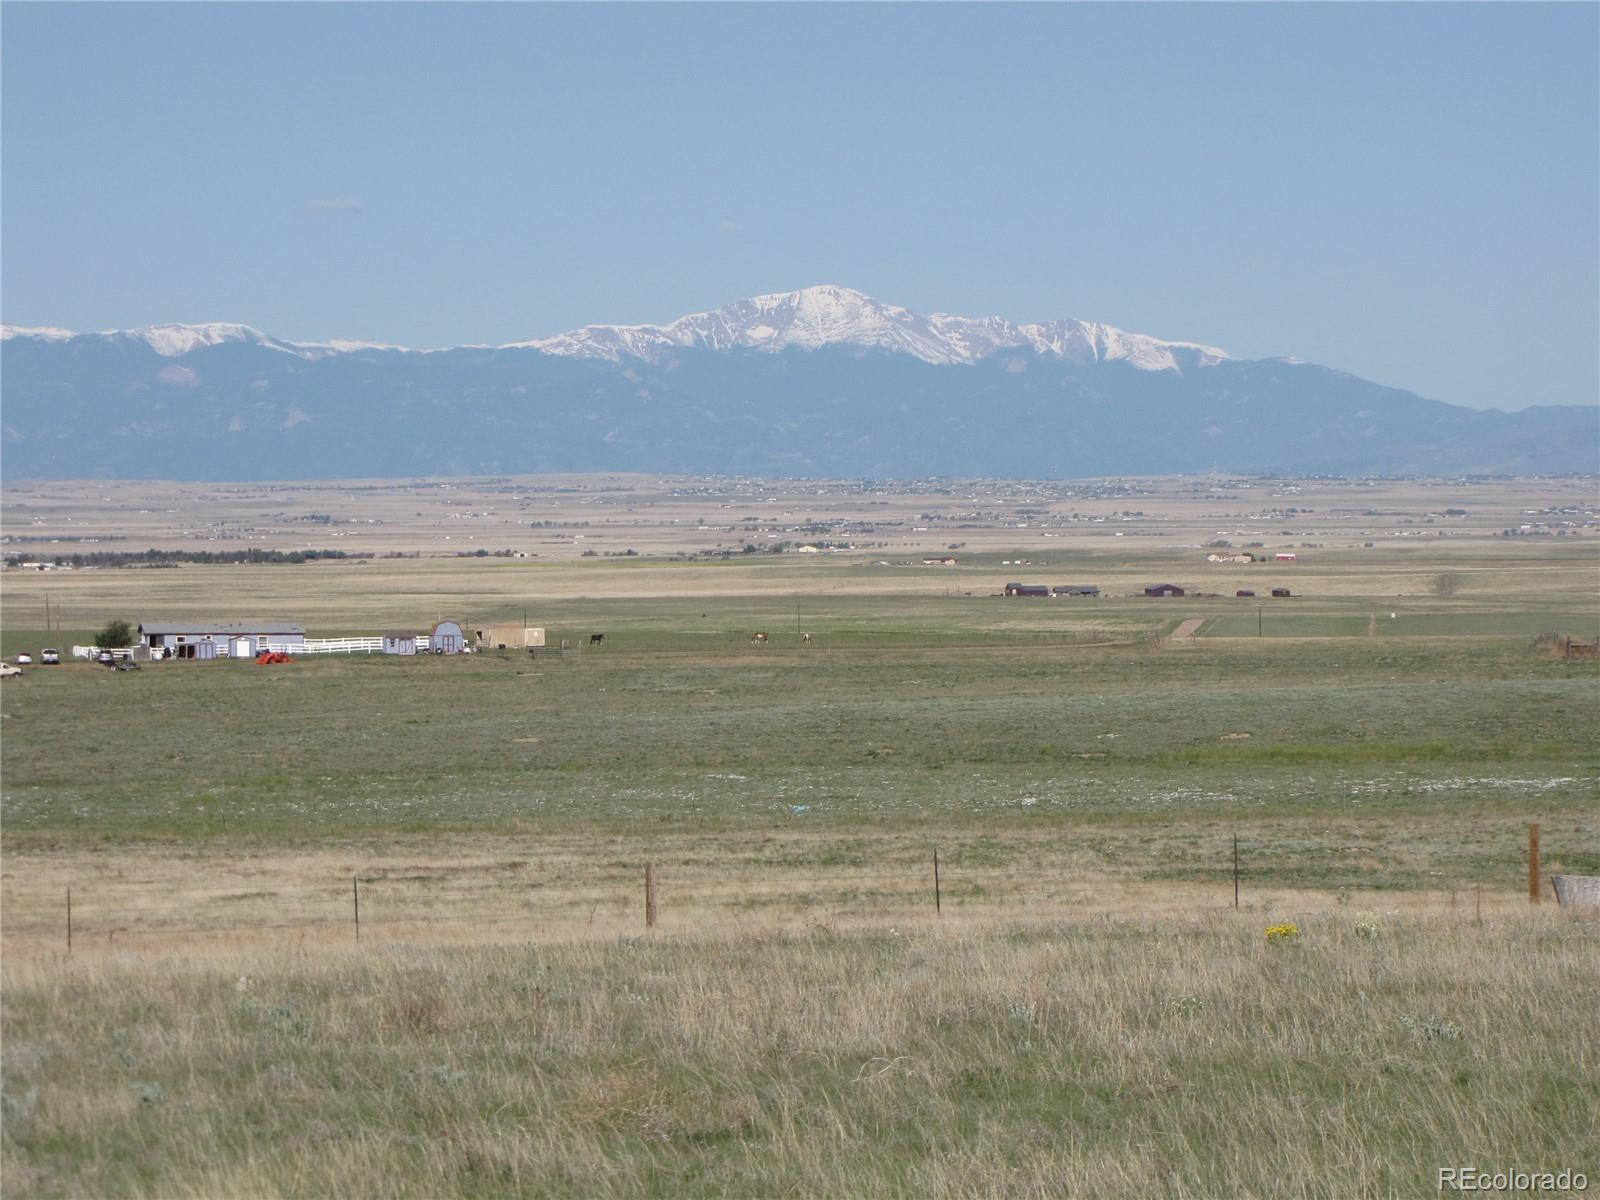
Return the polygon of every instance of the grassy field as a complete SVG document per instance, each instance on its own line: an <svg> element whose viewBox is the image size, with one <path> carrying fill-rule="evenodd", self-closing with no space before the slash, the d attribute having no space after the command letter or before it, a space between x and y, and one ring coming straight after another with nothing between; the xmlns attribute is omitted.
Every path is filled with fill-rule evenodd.
<svg viewBox="0 0 1600 1200"><path fill-rule="evenodd" d="M1364 914L1298 917L1299 936L1269 943L1264 927L1297 915L1289 909L1268 916L890 927L874 931L608 939L554 945L466 940L455 945L284 949L247 944L161 957L132 954L6 964L6 1193L33 1196L900 1196L1434 1196L1440 1166L1594 1171L1600 1159L1596 925L1547 912L1471 920Z"/></svg>
<svg viewBox="0 0 1600 1200"><path fill-rule="evenodd" d="M0 689L3 1170L7 1195L892 1194L1423 1195L1440 1165L1587 1167L1599 1178L1594 1007L1600 925L1527 904L1527 824L1540 823L1544 870L1600 874L1600 661L1558 658L1537 634L1596 635L1593 547L1577 539L1436 541L1333 548L1292 565L1208 565L1190 548L1090 542L1022 566L997 542L948 569L864 555L662 559L390 559L298 565L5 573L0 650L72 645L108 619L287 616L318 636L527 618L549 631L546 653L305 659L292 665L157 663L126 675L79 663L29 671ZM992 595L1011 579L1099 583L1100 600L1008 600ZM1212 594L1151 601L1133 594L1166 578ZM1294 945L1266 945L1262 930L1289 919L1305 931ZM658 922L643 927L645 864L657 884ZM1234 599L1284 581L1292 600ZM1183 501L1198 529L1210 495ZM898 499L907 523L930 502ZM44 631L45 594L64 625Z"/></svg>

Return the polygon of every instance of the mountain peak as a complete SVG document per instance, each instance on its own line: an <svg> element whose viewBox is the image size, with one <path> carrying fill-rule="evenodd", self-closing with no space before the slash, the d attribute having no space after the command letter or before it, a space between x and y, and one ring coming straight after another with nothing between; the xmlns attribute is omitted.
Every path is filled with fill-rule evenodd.
<svg viewBox="0 0 1600 1200"><path fill-rule="evenodd" d="M792 291L761 294L709 311L685 315L665 325L591 325L563 333L508 344L502 349L531 349L554 356L620 361L636 358L655 363L676 350L689 348L719 351L750 349L773 353L789 349L816 350L834 346L906 355L934 365L969 365L1009 349L1081 363L1121 361L1141 370L1183 372L1186 368L1212 366L1231 357L1218 348L1193 343L1169 341L1092 322L1065 320L1018 324L1000 316L966 317L941 313L925 316L838 284L816 284ZM218 322L205 324L163 324L100 335L144 344L156 353L171 359L224 343L247 343L309 359L369 350L404 351L403 347L363 341L333 340L302 343L281 341L245 324ZM63 342L81 336L63 329L4 326L4 336Z"/></svg>
<svg viewBox="0 0 1600 1200"><path fill-rule="evenodd" d="M962 317L939 313L928 318L842 285L817 284L794 291L759 295L707 312L690 314L663 325L593 325L556 335L511 344L555 355L607 359L639 358L654 361L676 348L724 350L739 347L775 352L790 348L816 349L836 345L906 354L939 365L969 364L1008 348L1077 361L1124 360L1138 369L1182 371L1185 365L1210 366L1229 357L1223 350L1193 343L1166 341L1100 324L1069 320L1017 325L1002 317Z"/></svg>

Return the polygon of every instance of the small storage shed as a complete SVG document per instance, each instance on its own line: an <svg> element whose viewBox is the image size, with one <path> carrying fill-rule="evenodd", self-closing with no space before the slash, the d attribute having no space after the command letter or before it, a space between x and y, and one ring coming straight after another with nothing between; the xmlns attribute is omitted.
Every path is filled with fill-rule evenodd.
<svg viewBox="0 0 1600 1200"><path fill-rule="evenodd" d="M1256 594L1253 590L1242 589L1235 592L1236 598L1254 598Z"/></svg>
<svg viewBox="0 0 1600 1200"><path fill-rule="evenodd" d="M1008 583L1005 587L1005 596L1049 597L1049 587L1042 585L1031 585L1019 583Z"/></svg>
<svg viewBox="0 0 1600 1200"><path fill-rule="evenodd" d="M384 634L382 638L382 650L383 654L404 655L416 655L418 651L417 646L418 636L413 633L393 632Z"/></svg>
<svg viewBox="0 0 1600 1200"><path fill-rule="evenodd" d="M1081 597L1096 597L1101 593L1097 585L1063 585L1052 588L1052 594L1056 596Z"/></svg>
<svg viewBox="0 0 1600 1200"><path fill-rule="evenodd" d="M1275 598L1287 598L1291 597L1291 590L1285 587L1276 587L1271 590L1271 596Z"/></svg>
<svg viewBox="0 0 1600 1200"><path fill-rule="evenodd" d="M1180 586L1168 583L1148 586L1144 589L1144 595L1148 597L1181 597L1185 595L1184 589Z"/></svg>
<svg viewBox="0 0 1600 1200"><path fill-rule="evenodd" d="M445 620L437 623L429 633L429 650L436 654L455 654L464 653L467 648L465 634L460 624L454 621Z"/></svg>

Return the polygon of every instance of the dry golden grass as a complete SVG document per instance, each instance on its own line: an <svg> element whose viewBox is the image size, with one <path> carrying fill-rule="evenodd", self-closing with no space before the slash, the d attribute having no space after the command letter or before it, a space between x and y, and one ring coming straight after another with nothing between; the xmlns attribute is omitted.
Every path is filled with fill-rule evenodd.
<svg viewBox="0 0 1600 1200"><path fill-rule="evenodd" d="M935 914L931 850L940 849L943 921L981 924L998 920L1065 921L1134 914L1157 920L1232 909L1231 836L1244 830L1240 906L1248 913L1329 912L1364 906L1415 916L1515 912L1527 905L1518 858L1527 834L1514 815L1411 817L1401 829L1373 819L1256 820L1244 825L1187 820L1078 823L1043 819L1030 830L958 824L898 831L826 826L805 830L719 832L688 826L625 835L593 829L539 834L390 834L297 844L251 839L178 844L58 845L43 841L8 850L0 875L0 948L9 959L61 953L66 943L66 893L72 889L74 951L81 956L170 949L187 943L341 944L355 939L355 880L359 888L364 943L412 942L449 946L512 938L541 943L644 932L643 864L653 863L660 933L675 935L862 930L923 923ZM1545 868L1565 870L1561 847L1585 848L1594 829L1582 812L1545 821ZM1318 863L1339 863L1354 886L1320 882ZM1392 877L1418 880L1409 889L1359 883ZM1488 864L1493 876L1487 886L1472 878Z"/></svg>
<svg viewBox="0 0 1600 1200"><path fill-rule="evenodd" d="M220 944L6 961L4 1167L7 1196L854 1195L1432 1196L1439 1166L1590 1169L1599 1161L1600 926L1562 913L1493 912L1480 927L1469 917L1289 911L1303 935L1284 946L1264 940L1265 914L1212 913L1031 923L931 919L874 931L732 932L537 943L484 936L453 948L395 940L358 946Z"/></svg>

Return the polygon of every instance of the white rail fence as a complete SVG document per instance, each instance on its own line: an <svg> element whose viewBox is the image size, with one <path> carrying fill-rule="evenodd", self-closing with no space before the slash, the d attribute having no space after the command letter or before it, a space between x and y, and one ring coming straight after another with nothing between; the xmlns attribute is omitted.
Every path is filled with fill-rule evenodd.
<svg viewBox="0 0 1600 1200"><path fill-rule="evenodd" d="M382 651L384 639L380 637L352 637L331 639L306 639L302 642L277 642L263 639L259 649L292 654L336 654L373 653ZM418 637L419 651L428 638Z"/></svg>

